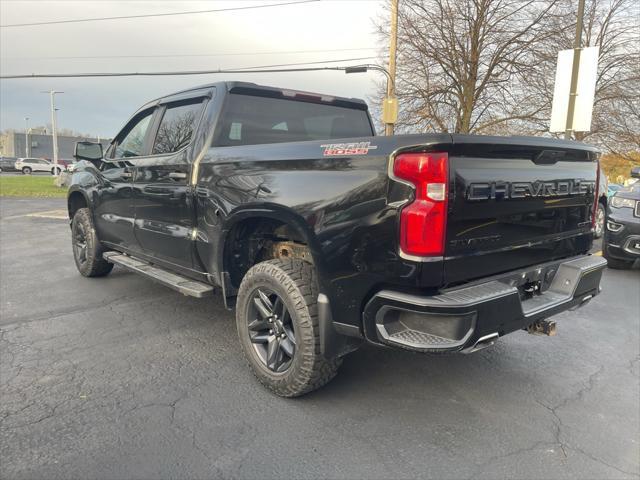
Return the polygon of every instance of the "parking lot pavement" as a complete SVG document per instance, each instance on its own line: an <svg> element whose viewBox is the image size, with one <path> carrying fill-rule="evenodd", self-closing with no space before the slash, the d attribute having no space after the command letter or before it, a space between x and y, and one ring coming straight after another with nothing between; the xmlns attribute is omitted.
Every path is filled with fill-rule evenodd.
<svg viewBox="0 0 640 480"><path fill-rule="evenodd" d="M225 310L219 298L196 301L117 268L104 279L84 279L74 269L67 222L59 215L65 200L26 200L0 199L0 295L1 299L0 354L0 478L228 478L638 478L640 474L640 326L640 271L605 271L602 294L583 309L558 315L558 336L547 338L518 332L501 339L496 346L471 355L429 356L365 347L347 357L337 378L323 389L298 399L286 400L273 396L258 384L243 361L236 337L233 314ZM50 212L39 216L25 216L35 212Z"/></svg>

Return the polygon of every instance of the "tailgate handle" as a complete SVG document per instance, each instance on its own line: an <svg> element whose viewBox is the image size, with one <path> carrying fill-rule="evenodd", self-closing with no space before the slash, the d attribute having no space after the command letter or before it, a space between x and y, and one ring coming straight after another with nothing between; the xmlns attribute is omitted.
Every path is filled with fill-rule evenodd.
<svg viewBox="0 0 640 480"><path fill-rule="evenodd" d="M543 150L534 156L533 162L537 164L552 164L556 163L560 160L564 159L566 152L561 150Z"/></svg>

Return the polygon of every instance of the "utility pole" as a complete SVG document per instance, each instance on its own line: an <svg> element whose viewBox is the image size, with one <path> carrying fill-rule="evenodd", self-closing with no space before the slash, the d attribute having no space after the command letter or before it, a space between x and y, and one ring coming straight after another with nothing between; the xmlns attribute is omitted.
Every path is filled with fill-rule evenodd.
<svg viewBox="0 0 640 480"><path fill-rule="evenodd" d="M585 2L585 0L579 0L574 45L574 49L571 78L569 102L568 104L566 125L565 130L565 139L570 141L573 131L573 120L576 100L578 79L582 41L581 42Z"/></svg>
<svg viewBox="0 0 640 480"><path fill-rule="evenodd" d="M55 98L55 94L60 93L65 93L60 91L51 90L40 92L50 94L50 104L51 112L52 132L53 155L54 167L54 175L57 176L58 174L58 149L57 136L56 117Z"/></svg>
<svg viewBox="0 0 640 480"><path fill-rule="evenodd" d="M30 157L29 138L29 117L25 117L25 157Z"/></svg>
<svg viewBox="0 0 640 480"><path fill-rule="evenodd" d="M385 135L394 135L394 125L397 120L398 106L397 99L395 95L396 71L397 34L398 22L398 6L399 0L391 0L391 21L388 70L389 74L389 80L387 83L387 90L383 105L383 119L385 123Z"/></svg>

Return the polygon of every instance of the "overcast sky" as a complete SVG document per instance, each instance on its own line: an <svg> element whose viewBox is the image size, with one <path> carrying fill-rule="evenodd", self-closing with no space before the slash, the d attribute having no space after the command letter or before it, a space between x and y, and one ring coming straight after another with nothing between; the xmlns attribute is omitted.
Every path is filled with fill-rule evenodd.
<svg viewBox="0 0 640 480"><path fill-rule="evenodd" d="M7 28L0 29L1 74L190 70L242 67L378 56L380 44L374 32L374 20L383 14L383 0L323 0L312 3L249 10L162 17ZM366 98L373 93L380 74L375 72L347 75L340 72L226 75L63 79L24 79L0 81L0 129L24 129L26 116L31 126L50 123L49 97L40 91L54 89L66 92L57 96L58 126L105 137L112 137L136 109L147 101L167 93L200 84L233 79L343 96ZM32 1L0 0L0 21L2 25L55 20L187 11L280 3L292 0L179 1ZM372 59L345 63L376 62Z"/></svg>

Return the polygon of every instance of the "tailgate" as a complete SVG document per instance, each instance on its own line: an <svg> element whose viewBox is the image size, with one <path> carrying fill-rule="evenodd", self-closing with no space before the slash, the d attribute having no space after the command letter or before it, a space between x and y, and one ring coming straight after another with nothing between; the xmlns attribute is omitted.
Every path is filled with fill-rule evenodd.
<svg viewBox="0 0 640 480"><path fill-rule="evenodd" d="M597 179L597 150L581 143L529 137L485 137L454 135L449 160L450 193L446 237L444 276L445 284L465 281L586 252L592 246L591 219Z"/></svg>

